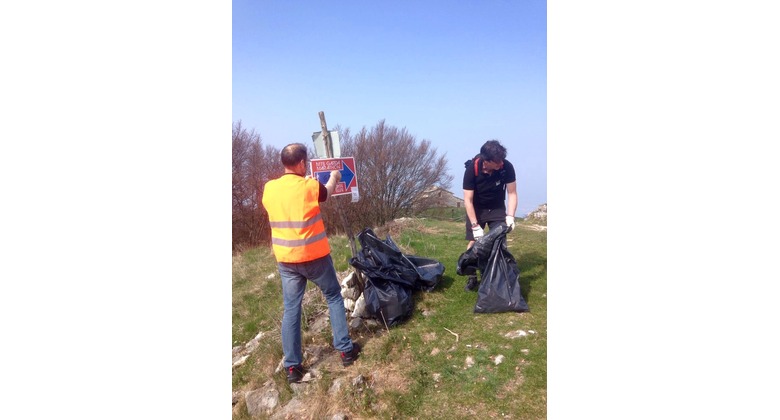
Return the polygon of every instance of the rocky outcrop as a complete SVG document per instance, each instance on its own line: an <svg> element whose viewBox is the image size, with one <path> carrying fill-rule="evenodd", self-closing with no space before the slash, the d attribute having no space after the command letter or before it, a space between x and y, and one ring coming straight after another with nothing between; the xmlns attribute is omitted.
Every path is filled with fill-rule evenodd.
<svg viewBox="0 0 780 420"><path fill-rule="evenodd" d="M545 203L540 205L537 209L531 212L527 215L526 219L530 220L545 221L546 223L547 217L547 204Z"/></svg>

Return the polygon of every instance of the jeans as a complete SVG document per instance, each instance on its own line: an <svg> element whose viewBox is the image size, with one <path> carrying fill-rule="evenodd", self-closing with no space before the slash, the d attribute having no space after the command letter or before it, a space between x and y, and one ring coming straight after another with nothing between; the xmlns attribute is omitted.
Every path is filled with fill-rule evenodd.
<svg viewBox="0 0 780 420"><path fill-rule="evenodd" d="M331 256L329 255L312 261L301 263L278 263L278 267L283 289L284 311L281 332L285 368L303 363L301 329L302 302L308 279L318 286L322 292L328 304L330 321L333 335L333 345L339 352L348 352L352 350L352 341L349 336L345 309L341 293L341 287L338 281Z"/></svg>

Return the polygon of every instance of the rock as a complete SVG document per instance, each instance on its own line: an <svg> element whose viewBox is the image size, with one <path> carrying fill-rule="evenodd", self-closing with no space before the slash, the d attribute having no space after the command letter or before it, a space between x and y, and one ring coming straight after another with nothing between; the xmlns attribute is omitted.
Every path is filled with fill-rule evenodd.
<svg viewBox="0 0 780 420"><path fill-rule="evenodd" d="M270 383L261 389L250 391L245 394L246 405L249 413L252 416L268 415L275 409L279 402L279 393L274 384Z"/></svg>
<svg viewBox="0 0 780 420"><path fill-rule="evenodd" d="M352 386L354 387L358 387L364 383L365 379L363 376L364 375L359 375L353 379L352 382Z"/></svg>
<svg viewBox="0 0 780 420"><path fill-rule="evenodd" d="M475 362L472 356L467 356L467 357L465 361L466 368L468 368L472 367L475 363Z"/></svg>
<svg viewBox="0 0 780 420"><path fill-rule="evenodd" d="M246 353L250 353L254 351L258 346L259 344L259 340L266 334L263 332L259 332L258 335L248 342L245 347L245 351Z"/></svg>
<svg viewBox="0 0 780 420"><path fill-rule="evenodd" d="M341 284L342 288L353 288L355 285L355 278L356 280L355 272L350 272L349 274L342 279Z"/></svg>
<svg viewBox="0 0 780 420"><path fill-rule="evenodd" d="M504 356L503 355L499 355L495 357L494 361L495 365L498 365L503 362L504 358Z"/></svg>
<svg viewBox="0 0 780 420"><path fill-rule="evenodd" d="M333 381L333 383L328 392L328 393L332 395L337 393L340 391L344 384L344 378L338 378Z"/></svg>
<svg viewBox="0 0 780 420"><path fill-rule="evenodd" d="M259 346L259 340L266 334L263 332L259 332L256 336L245 345L241 346L237 346L232 348L232 357L233 367L237 367L243 365L247 359L250 353L251 353Z"/></svg>
<svg viewBox="0 0 780 420"><path fill-rule="evenodd" d="M248 358L249 356L250 355L245 355L233 359L232 367L238 367L244 364Z"/></svg>
<svg viewBox="0 0 780 420"><path fill-rule="evenodd" d="M354 318L362 318L369 317L366 310L366 306L364 296L362 293L358 299L356 300L354 309L351 315Z"/></svg>
<svg viewBox="0 0 780 420"><path fill-rule="evenodd" d="M283 419L292 418L290 419L309 418L303 413L307 413L307 406L304 402L297 398L293 398L280 410L271 417L271 419Z"/></svg>
<svg viewBox="0 0 780 420"><path fill-rule="evenodd" d="M547 204L545 203L541 205L538 208L532 212L528 213L528 214L526 218L528 219L547 220Z"/></svg>
<svg viewBox="0 0 780 420"><path fill-rule="evenodd" d="M355 302L354 300L347 298L343 298L344 305L346 310L351 312L352 311L354 310Z"/></svg>
<svg viewBox="0 0 780 420"><path fill-rule="evenodd" d="M318 316L314 321L309 327L309 331L313 333L318 333L322 331L330 325L329 320L329 316L327 312Z"/></svg>
<svg viewBox="0 0 780 420"><path fill-rule="evenodd" d="M516 331L510 332L504 335L505 337L513 339L516 338L526 336L528 333L522 330L518 330Z"/></svg>
<svg viewBox="0 0 780 420"><path fill-rule="evenodd" d="M360 295L360 291L357 286L355 281L356 277L354 272L352 272L341 281L341 294L343 299L349 299L355 301Z"/></svg>

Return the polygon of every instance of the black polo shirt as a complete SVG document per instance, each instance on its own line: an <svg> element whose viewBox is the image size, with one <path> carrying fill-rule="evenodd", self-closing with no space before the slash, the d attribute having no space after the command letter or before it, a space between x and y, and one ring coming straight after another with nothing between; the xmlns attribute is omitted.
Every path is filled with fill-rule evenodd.
<svg viewBox="0 0 780 420"><path fill-rule="evenodd" d="M516 181L514 166L505 158L503 168L488 175L483 172L483 159L479 158L477 174L475 177L474 161L470 160L465 163L466 168L463 179L463 190L474 190L474 196L473 203L476 210L487 209L505 209L506 184Z"/></svg>

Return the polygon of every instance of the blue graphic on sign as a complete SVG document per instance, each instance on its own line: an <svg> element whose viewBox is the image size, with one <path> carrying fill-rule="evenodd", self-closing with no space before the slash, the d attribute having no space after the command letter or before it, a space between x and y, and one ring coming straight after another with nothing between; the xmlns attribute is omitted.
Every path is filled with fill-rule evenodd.
<svg viewBox="0 0 780 420"><path fill-rule="evenodd" d="M326 184L330 176L330 172L315 172L315 175L318 181L322 184Z"/></svg>
<svg viewBox="0 0 780 420"><path fill-rule="evenodd" d="M354 177L354 173L351 170L347 165L343 165L343 167L341 171L340 170L341 176L341 181L345 183L346 188L349 189L349 188Z"/></svg>
<svg viewBox="0 0 780 420"><path fill-rule="evenodd" d="M339 171L341 174L341 181L339 182L344 182L346 189L350 188L351 183L355 176L353 171L346 165L342 165L342 169ZM314 174L319 182L325 185L330 177L330 172L316 172Z"/></svg>

